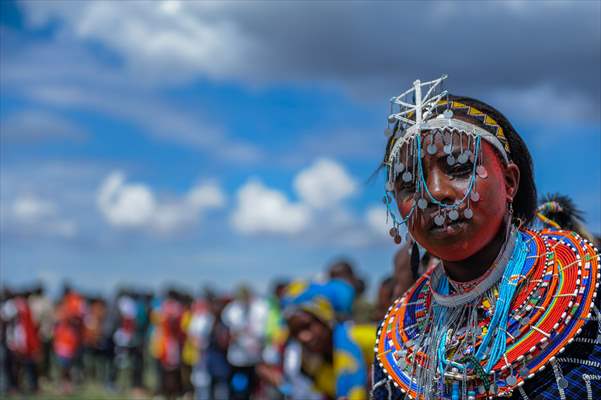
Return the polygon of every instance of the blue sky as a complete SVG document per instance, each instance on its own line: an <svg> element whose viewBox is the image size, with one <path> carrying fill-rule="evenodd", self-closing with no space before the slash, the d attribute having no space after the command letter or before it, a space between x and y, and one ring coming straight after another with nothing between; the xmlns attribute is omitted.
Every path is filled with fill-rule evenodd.
<svg viewBox="0 0 601 400"><path fill-rule="evenodd" d="M0 258L3 282L20 285L40 279L55 287L66 278L83 289L108 292L120 283L154 287L173 282L195 289L209 283L225 289L245 280L263 291L275 277L311 277L339 256L349 257L372 286L390 272L395 247L387 236L380 199L383 181L367 182L382 157L387 100L418 78L429 79L448 72L451 92L479 97L503 110L526 141L533 155L538 191L568 193L585 212L589 228L601 233L600 102L600 11L598 2L492 2L477 6L459 2L352 2L342 7L341 2L181 2L172 0L152 2L1 1L0 199L1 227Z"/></svg>

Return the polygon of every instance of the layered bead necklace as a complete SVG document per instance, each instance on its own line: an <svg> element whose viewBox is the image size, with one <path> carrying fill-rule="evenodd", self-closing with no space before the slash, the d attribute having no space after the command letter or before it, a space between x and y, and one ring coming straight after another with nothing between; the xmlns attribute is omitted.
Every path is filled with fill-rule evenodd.
<svg viewBox="0 0 601 400"><path fill-rule="evenodd" d="M599 282L599 255L589 242L572 232L518 230L514 228L508 236L505 246L485 276L471 288L457 290L445 275L442 264L432 268L401 298L392 305L379 330L376 348L377 360L394 384L411 398L438 399L472 399L510 395L512 391L554 359L579 332L590 312Z"/></svg>

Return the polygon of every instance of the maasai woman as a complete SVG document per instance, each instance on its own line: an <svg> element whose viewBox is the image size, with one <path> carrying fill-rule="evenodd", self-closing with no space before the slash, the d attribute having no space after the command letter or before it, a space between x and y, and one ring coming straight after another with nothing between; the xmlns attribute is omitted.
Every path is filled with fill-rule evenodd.
<svg viewBox="0 0 601 400"><path fill-rule="evenodd" d="M394 225L390 232L397 243L401 241L399 227L405 223L409 234L419 245L443 261L428 270L408 291L391 306L378 331L372 394L374 398L474 399L506 396L516 399L534 399L597 398L601 392L601 335L599 305L594 305L598 283L599 255L591 243L574 232L548 229L534 230L531 223L537 207L531 158L523 141L506 118L493 108L477 100L449 95L442 87L443 78L424 83L416 81L410 90L391 100L392 108L386 133L390 136L384 161L388 176L385 199Z"/></svg>

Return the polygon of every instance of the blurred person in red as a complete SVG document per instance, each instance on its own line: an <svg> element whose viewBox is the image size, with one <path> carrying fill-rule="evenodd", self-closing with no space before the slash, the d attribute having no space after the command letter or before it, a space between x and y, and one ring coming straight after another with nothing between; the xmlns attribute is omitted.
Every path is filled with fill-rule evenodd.
<svg viewBox="0 0 601 400"><path fill-rule="evenodd" d="M64 293L57 309L57 323L54 330L54 340L53 347L60 370L62 390L65 394L73 392L73 366L81 350L83 333L83 320L85 313L85 303L82 297L68 286L65 286Z"/></svg>
<svg viewBox="0 0 601 400"><path fill-rule="evenodd" d="M27 299L28 293L22 293L14 296L10 296L4 303L2 307L2 319L5 325L5 337L9 360L10 360L9 367L12 370L7 371L9 378L9 390L22 390L23 388L18 378L23 374L27 382L27 391L33 393L38 392L38 380L37 363L39 359L41 351L41 346L37 331Z"/></svg>
<svg viewBox="0 0 601 400"><path fill-rule="evenodd" d="M154 311L152 319L155 324L152 340L152 354L158 360L159 384L159 392L169 399L173 399L180 395L182 391L181 368L181 352L184 336L181 328L182 324L181 322L183 311L179 293L174 290L169 290L166 297Z"/></svg>

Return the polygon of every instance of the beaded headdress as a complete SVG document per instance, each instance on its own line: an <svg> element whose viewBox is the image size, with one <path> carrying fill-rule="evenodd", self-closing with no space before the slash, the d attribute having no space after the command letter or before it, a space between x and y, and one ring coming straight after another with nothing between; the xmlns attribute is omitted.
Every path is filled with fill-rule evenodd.
<svg viewBox="0 0 601 400"><path fill-rule="evenodd" d="M495 148L506 164L510 158L510 148L502 128L493 118L476 108L451 99L447 91L443 89L443 82L448 76L444 75L438 79L426 82L416 80L411 88L390 100L391 107L385 134L389 139L384 164L387 169L386 194L384 198L393 226L390 232L396 242L400 244L399 227L415 215L416 211L426 209L431 203L440 209L433 220L440 227L446 222L458 220L461 211L464 218L469 219L474 215L470 204L478 201L480 197L476 189L476 176L485 180L488 174L482 162L481 140L485 140ZM471 176L464 197L453 204L445 204L431 194L425 181L422 160L426 153L433 155L439 151L435 140L438 135L441 139L447 163L451 166L457 164L472 165ZM399 178L404 183L412 183L415 188L415 192L410 211L404 218L396 216L391 207L395 189L395 183ZM473 124L471 120L478 121L479 125Z"/></svg>

